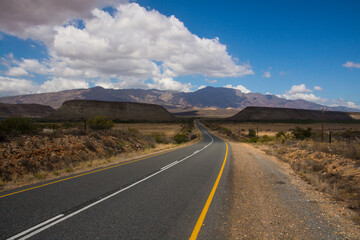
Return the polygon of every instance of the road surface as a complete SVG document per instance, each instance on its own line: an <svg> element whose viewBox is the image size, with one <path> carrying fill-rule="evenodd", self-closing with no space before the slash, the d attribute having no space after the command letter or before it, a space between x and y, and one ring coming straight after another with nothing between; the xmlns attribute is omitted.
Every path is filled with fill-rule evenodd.
<svg viewBox="0 0 360 240"><path fill-rule="evenodd" d="M50 182L25 187L6 192L0 193L0 239L159 239L221 239L226 237L222 225L224 218L229 185L230 159L228 145L199 125L204 139L199 143L162 154L121 164L95 172Z"/></svg>

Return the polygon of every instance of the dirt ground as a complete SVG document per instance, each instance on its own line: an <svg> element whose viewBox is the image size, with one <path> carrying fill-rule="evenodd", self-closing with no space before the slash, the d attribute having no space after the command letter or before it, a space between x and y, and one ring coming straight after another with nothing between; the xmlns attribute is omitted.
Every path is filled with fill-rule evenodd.
<svg viewBox="0 0 360 240"><path fill-rule="evenodd" d="M270 156L248 144L242 143L231 143L233 155L233 203L230 215L231 222L230 229L230 239L360 239L360 229L350 219L355 215L352 211L346 208L334 200L328 195L315 190L312 186L306 183L293 172L288 164L280 161L274 157Z"/></svg>
<svg viewBox="0 0 360 240"><path fill-rule="evenodd" d="M246 123L224 123L220 124L220 125L229 129L235 132L242 132L247 134L249 129L259 130L259 136L267 135L270 136L275 136L279 131L289 132L296 127L300 127L305 129L307 128L311 128L315 131L320 131L322 127L320 123L253 123L255 122L250 123L244 122ZM333 132L349 130L356 131L360 131L360 124L356 123L347 124L343 123L324 123L324 132L332 131Z"/></svg>

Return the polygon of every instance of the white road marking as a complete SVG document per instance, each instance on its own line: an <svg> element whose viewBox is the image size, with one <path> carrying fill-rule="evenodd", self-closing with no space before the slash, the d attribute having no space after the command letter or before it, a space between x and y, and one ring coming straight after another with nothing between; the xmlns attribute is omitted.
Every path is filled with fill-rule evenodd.
<svg viewBox="0 0 360 240"><path fill-rule="evenodd" d="M17 238L30 232L38 228L43 226L44 225L48 224L48 223L53 221L64 216L64 214L61 214L57 216L47 220L41 223L18 234L13 236L14 237L8 238L8 240L12 240Z"/></svg>
<svg viewBox="0 0 360 240"><path fill-rule="evenodd" d="M161 170L164 170L173 166L179 163L179 161L174 161L176 162L173 162L161 168Z"/></svg>
<svg viewBox="0 0 360 240"><path fill-rule="evenodd" d="M9 238L8 240L12 240L22 236L20 239L23 240L27 239L53 226L63 221L84 211L110 198L137 185L138 184L147 180L164 171L193 156L202 151L208 147L213 143L213 138L208 134L206 130L203 132L211 138L211 142L200 149L196 151L192 154L180 160L178 160L161 168L160 170L124 188L105 197L80 209L68 215L61 214L44 222L37 225ZM23 236L24 234L28 235ZM47 225L45 224L50 223Z"/></svg>

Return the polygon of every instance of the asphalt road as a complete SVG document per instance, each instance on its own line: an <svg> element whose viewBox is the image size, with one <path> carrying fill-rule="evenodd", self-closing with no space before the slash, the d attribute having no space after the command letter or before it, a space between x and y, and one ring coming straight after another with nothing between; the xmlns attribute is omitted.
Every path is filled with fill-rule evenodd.
<svg viewBox="0 0 360 240"><path fill-rule="evenodd" d="M226 216L226 200L229 193L230 169L230 150L225 142L210 133L201 126L199 126L204 138L201 142L184 148L119 166L29 190L42 184L0 193L0 239L7 239L154 239L188 239L195 236L199 239L221 239L225 237L224 224Z"/></svg>

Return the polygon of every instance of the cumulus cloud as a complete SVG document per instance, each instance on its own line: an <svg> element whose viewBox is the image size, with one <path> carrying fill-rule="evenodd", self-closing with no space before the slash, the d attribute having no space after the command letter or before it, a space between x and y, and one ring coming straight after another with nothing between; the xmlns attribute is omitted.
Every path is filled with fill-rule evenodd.
<svg viewBox="0 0 360 240"><path fill-rule="evenodd" d="M87 1L45 1L43 5L38 6L38 1L32 0L24 2L22 6L20 0L15 0L11 3L1 3L3 7L0 11L0 29L8 33L23 37L28 37L43 41L48 48L49 58L40 62L35 59L22 59L18 61L13 61L7 73L11 76L20 76L26 72L44 75L51 79L59 79L53 83L59 83L63 79L83 79L94 82L98 85L114 86L119 88L127 87L167 89L185 91L190 91L191 83L179 83L174 78L181 75L201 74L206 77L237 77L254 74L249 63L239 64L228 54L226 46L217 38L211 39L201 38L190 32L181 21L174 16L168 17L154 10L148 10L135 3L117 5L116 10L112 15L96 7L125 1L117 0L99 1L95 0ZM75 18L82 18L83 27L79 28L70 21ZM18 13L1 22L5 18L1 11L9 13Z"/></svg>
<svg viewBox="0 0 360 240"><path fill-rule="evenodd" d="M323 105L335 107L339 106L344 107L360 109L360 106L357 105L353 102L346 101L342 98L330 100L326 98L319 97L314 94L313 95L313 90L307 88L305 84L301 84L299 85L295 85L291 87L291 89L282 94L276 95L278 97L287 99L292 100L299 100L299 99L308 101ZM323 89L319 86L315 86L314 91L322 91Z"/></svg>
<svg viewBox="0 0 360 240"><path fill-rule="evenodd" d="M6 77L0 76L0 96L8 96L26 94L37 93L52 92L64 90L84 88L88 88L89 84L85 81L80 79L75 79L55 78L48 80L41 84L38 84L30 80L10 77Z"/></svg>
<svg viewBox="0 0 360 240"><path fill-rule="evenodd" d="M217 83L218 81L214 79L214 80L205 79L203 80L209 83Z"/></svg>
<svg viewBox="0 0 360 240"><path fill-rule="evenodd" d="M208 86L202 85L200 86L199 86L197 90L199 90L207 87Z"/></svg>
<svg viewBox="0 0 360 240"><path fill-rule="evenodd" d="M271 76L271 75L270 71L265 71L262 76L265 78L270 78Z"/></svg>
<svg viewBox="0 0 360 240"><path fill-rule="evenodd" d="M188 31L184 24L173 16L167 17L154 10L149 11L135 3L119 5L113 17L107 12L98 9L92 10L93 17L85 21L85 29L78 29L71 25L58 28L54 41L54 49L58 56L70 59L72 66L76 60L79 65L83 61L87 63L91 62L91 66L101 72L116 74L122 74L146 78L153 75L159 65L153 62L159 63L164 71L170 69L175 75L202 74L209 77L232 77L248 75L253 73L249 64L236 65L231 57L227 52L226 46L220 43L218 38L212 39L200 38ZM122 70L119 66L125 66Z"/></svg>
<svg viewBox="0 0 360 240"><path fill-rule="evenodd" d="M343 98L340 98L330 101L329 106L330 106L334 107L339 106L350 108L360 109L360 106L356 104L353 102L344 100Z"/></svg>
<svg viewBox="0 0 360 240"><path fill-rule="evenodd" d="M239 90L243 93L248 94L246 93L251 93L251 91L247 89L247 88L242 85L233 86L230 84L223 86L226 88L231 88Z"/></svg>
<svg viewBox="0 0 360 240"><path fill-rule="evenodd" d="M28 75L28 72L24 69L20 67L13 67L9 69L6 73L6 75L10 76L14 76L18 77L20 76L24 76Z"/></svg>
<svg viewBox="0 0 360 240"><path fill-rule="evenodd" d="M314 89L316 91L323 91L323 88L319 86L315 86Z"/></svg>
<svg viewBox="0 0 360 240"><path fill-rule="evenodd" d="M53 92L71 89L89 88L89 84L86 81L82 80L73 79L59 78L54 78L51 80L45 81L39 88L38 92Z"/></svg>
<svg viewBox="0 0 360 240"><path fill-rule="evenodd" d="M11 77L6 77L0 76L0 87L1 91L0 92L0 96L7 96L23 94L29 94L35 92L37 87L32 81L24 79L13 78Z"/></svg>
<svg viewBox="0 0 360 240"><path fill-rule="evenodd" d="M308 89L307 88L305 84L301 84L299 85L293 85L289 91L287 92L290 94L305 93L312 92L312 90Z"/></svg>
<svg viewBox="0 0 360 240"><path fill-rule="evenodd" d="M127 1L119 0L53 0L40 1L38 0L28 0L24 1L20 0L5 0L0 2L0 29L5 32L10 34L24 38L30 37L43 40L45 35L41 34L52 32L52 27L61 25L73 19L82 18L86 18L91 10L97 7L103 7Z"/></svg>
<svg viewBox="0 0 360 240"><path fill-rule="evenodd" d="M316 96L312 93L314 91L312 90L307 88L305 84L302 84L298 85L293 85L290 90L286 91L284 94L278 95L276 96L291 100L296 100L300 99L317 103L322 104L326 103L328 99L324 99L320 97Z"/></svg>
<svg viewBox="0 0 360 240"><path fill-rule="evenodd" d="M360 63L356 63L351 61L347 61L344 65L343 63L343 67L350 68L360 68Z"/></svg>

